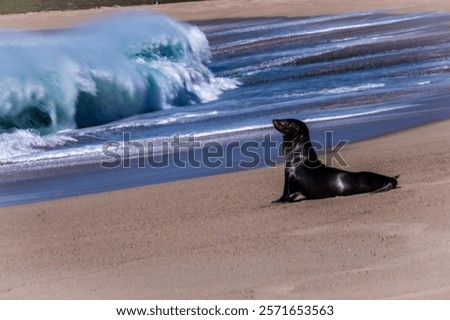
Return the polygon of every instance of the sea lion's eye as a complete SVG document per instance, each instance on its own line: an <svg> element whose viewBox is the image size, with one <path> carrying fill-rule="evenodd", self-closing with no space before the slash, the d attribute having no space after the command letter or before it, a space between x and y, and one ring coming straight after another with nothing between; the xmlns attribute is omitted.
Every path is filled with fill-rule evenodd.
<svg viewBox="0 0 450 320"><path fill-rule="evenodd" d="M291 126L292 125L288 122L284 123L285 126L286 127L290 128Z"/></svg>

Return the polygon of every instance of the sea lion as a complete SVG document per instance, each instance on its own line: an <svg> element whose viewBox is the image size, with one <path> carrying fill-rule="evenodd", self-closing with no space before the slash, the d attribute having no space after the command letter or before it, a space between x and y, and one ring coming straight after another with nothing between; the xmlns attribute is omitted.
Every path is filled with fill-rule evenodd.
<svg viewBox="0 0 450 320"><path fill-rule="evenodd" d="M296 119L283 119L281 120L273 120L273 124L276 130L283 134L283 148L286 164L284 173L285 177L283 194L279 199L273 202L291 202L295 200L297 196L301 194L307 199L315 199L339 196L344 196L362 193L387 191L396 188L398 176L394 177L390 177L370 172L350 172L326 166L321 162L312 146L310 139L309 130L305 123Z"/></svg>

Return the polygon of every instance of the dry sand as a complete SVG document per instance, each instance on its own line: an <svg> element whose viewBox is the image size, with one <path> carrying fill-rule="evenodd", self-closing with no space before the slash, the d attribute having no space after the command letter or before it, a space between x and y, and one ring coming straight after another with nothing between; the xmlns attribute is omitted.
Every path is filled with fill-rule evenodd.
<svg viewBox="0 0 450 320"><path fill-rule="evenodd" d="M115 298L119 299L234 298L279 299L316 298L450 298L450 120L373 140L347 146L342 154L352 170L371 170L390 175L400 174L400 188L389 192L276 205L270 203L281 194L283 178L282 167L249 171L140 188L0 209L0 298Z"/></svg>
<svg viewBox="0 0 450 320"><path fill-rule="evenodd" d="M389 192L275 205L270 202L280 196L283 180L282 167L249 171L120 191L0 209L0 298L151 299L242 299L321 299L450 298L450 121L445 121L345 147L342 154L352 171L369 170L389 175L400 174L400 188ZM307 13L305 9L297 14L331 13L333 4L336 12L364 9L357 0L351 8L348 1L299 1L312 10ZM214 4L191 4L200 10L193 13L217 17L234 9L221 8L218 1ZM267 1L221 1L225 4L252 3L249 15L282 14L276 4L267 11L256 12L257 5ZM27 17L37 18L37 14L0 17L0 25ZM180 13L188 4L167 6ZM377 1L381 7L390 4L386 1ZM317 8L319 2L331 5ZM245 15L245 11L238 9L239 15ZM399 5L408 1L397 1Z"/></svg>
<svg viewBox="0 0 450 320"><path fill-rule="evenodd" d="M382 9L388 9L394 12L445 11L450 11L450 0L424 0L420 1L410 0L398 0L394 1L384 0L369 1L347 0L218 0L202 1L159 5L137 6L132 8L155 11L167 14L181 20L201 20L214 19L271 16L312 16ZM109 14L119 12L124 8L113 7L115 8L103 8L88 10L79 10L60 12L46 12L8 15L0 15L0 27L26 29L42 29L59 28L85 20L101 14Z"/></svg>

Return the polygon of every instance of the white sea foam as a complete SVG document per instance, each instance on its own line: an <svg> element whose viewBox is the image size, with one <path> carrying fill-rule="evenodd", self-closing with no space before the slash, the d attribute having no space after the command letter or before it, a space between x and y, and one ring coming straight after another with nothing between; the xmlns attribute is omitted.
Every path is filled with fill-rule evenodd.
<svg viewBox="0 0 450 320"><path fill-rule="evenodd" d="M347 93L358 92L371 89L381 88L385 87L385 83L369 83L367 84L355 86L348 86L333 88L331 89L327 89L319 91L319 93L324 94L340 94Z"/></svg>
<svg viewBox="0 0 450 320"><path fill-rule="evenodd" d="M371 110L359 111L342 114L327 115L309 118L304 119L305 122L312 122L329 121L345 119L357 117L364 116L372 115L389 111L404 109L409 108L412 106L407 104L406 104L404 105L396 106L394 107L390 106L375 108Z"/></svg>
<svg viewBox="0 0 450 320"><path fill-rule="evenodd" d="M38 131L28 130L15 130L11 132L0 134L0 164L9 163L13 160L14 157L19 157L25 155L29 156L31 154L36 153L40 153L43 151L52 149L58 147L77 142L75 138L63 135L55 135L41 136ZM30 161L28 157L26 161Z"/></svg>
<svg viewBox="0 0 450 320"><path fill-rule="evenodd" d="M254 37L231 41L215 46L216 49L223 49L228 47L241 46L248 46L261 41L269 41L277 39L287 38L297 36L301 36L323 34L334 32L370 27L390 25L401 22L409 21L413 21L424 17L436 15L435 13L431 13L427 14L421 14L406 16L393 17L387 18L385 17L371 21L348 24L345 23L341 24L335 24L327 26L315 25L310 28L306 28L288 33L283 34L275 33L271 33L266 36Z"/></svg>

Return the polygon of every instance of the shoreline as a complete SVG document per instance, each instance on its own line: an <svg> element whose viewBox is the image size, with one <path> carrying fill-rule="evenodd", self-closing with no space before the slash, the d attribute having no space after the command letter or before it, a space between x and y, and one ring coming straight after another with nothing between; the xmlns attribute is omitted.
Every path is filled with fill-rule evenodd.
<svg viewBox="0 0 450 320"><path fill-rule="evenodd" d="M283 181L283 167L249 170L70 198L0 208L0 299L448 299L450 295L450 221L447 213L450 206L450 119L347 145L341 153L353 171L365 170L393 176L400 173L399 188L388 192L306 201L277 205L270 204L281 195ZM280 0L270 1L254 0L248 1L224 0L201 2L188 8L186 3L160 6L160 10L185 20L214 19L218 17L272 16L284 13L316 15L388 8L392 3L384 0L366 2L321 0L296 2L293 9L292 1ZM0 27L39 29L62 27L112 9L91 12L59 12L28 14L21 16L0 16ZM413 10L449 10L450 4L445 1L428 1ZM396 7L404 6L413 1L398 1Z"/></svg>
<svg viewBox="0 0 450 320"><path fill-rule="evenodd" d="M124 168L104 169L95 162L88 162L81 164L59 166L51 168L27 169L26 178L19 180L14 180L0 183L0 189L6 189L10 191L11 196L7 194L0 195L0 209L14 206L29 205L47 201L55 201L63 199L70 199L90 195L99 195L111 192L119 192L147 186L151 187L169 183L187 181L196 179L256 170L273 168L262 161L257 167L243 168L237 164L245 159L241 156L235 155L231 165L211 168L204 166L196 168L189 166L185 168L179 167L169 160L167 166L162 168L154 167L147 164L143 167L138 166L139 158L132 158L130 167ZM342 140L347 142L345 148L352 145L366 142L370 144L372 140L443 122L449 120L439 118L423 123L397 127L393 124L399 120L394 118L383 124L387 129L380 126L378 134L373 132L369 134L363 131L365 126L360 126L359 135L355 136L352 128L353 136L346 133L345 125L336 127L318 128L311 128L312 139L324 146L325 131L332 131L335 141ZM256 130L261 133L253 140L262 142L264 134L274 134L274 140L282 138L274 129L272 131ZM284 161L275 154L271 154L271 160L276 159L276 166L280 166ZM245 135L238 135L233 141L246 141ZM263 159L264 155L259 153L268 153L258 149L259 158ZM324 151L318 151L319 156L324 158ZM376 125L370 125L367 129L374 130ZM59 186L65 186L62 190ZM194 158L202 157L198 155ZM226 162L225 158L222 162Z"/></svg>

